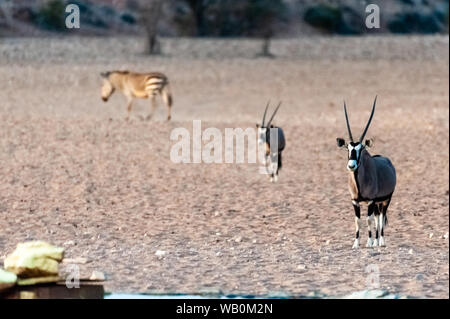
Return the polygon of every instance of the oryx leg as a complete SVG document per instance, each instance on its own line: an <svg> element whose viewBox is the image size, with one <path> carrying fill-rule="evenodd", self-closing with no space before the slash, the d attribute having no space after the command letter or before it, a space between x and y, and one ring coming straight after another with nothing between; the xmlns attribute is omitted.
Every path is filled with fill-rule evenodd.
<svg viewBox="0 0 450 319"><path fill-rule="evenodd" d="M268 169L270 176L270 182L276 182L275 178L275 174L274 165L272 160L272 156L269 156L269 162Z"/></svg>
<svg viewBox="0 0 450 319"><path fill-rule="evenodd" d="M276 182L277 182L278 178L278 161L279 155L278 153L274 153L270 155L271 170L272 176L271 181Z"/></svg>
<svg viewBox="0 0 450 319"><path fill-rule="evenodd" d="M371 202L370 202L368 206L367 226L368 228L368 238L367 242L366 247L373 247L372 230L372 226L374 219L374 214L376 207L375 208L375 203Z"/></svg>
<svg viewBox="0 0 450 319"><path fill-rule="evenodd" d="M384 201L382 205L383 205L381 210L380 211L379 219L380 231L380 235L379 246L385 246L384 231L384 230L386 223L387 210L391 200L390 197L385 203Z"/></svg>
<svg viewBox="0 0 450 319"><path fill-rule="evenodd" d="M378 204L375 204L374 209L374 215L375 233L375 239L373 242L372 246L374 247L378 246L379 238L379 208Z"/></svg>
<svg viewBox="0 0 450 319"><path fill-rule="evenodd" d="M352 201L353 206L355 214L355 230L356 228L355 240L352 248L355 249L359 248L359 234L360 226L359 228L360 214L360 206L358 202L354 201Z"/></svg>
<svg viewBox="0 0 450 319"><path fill-rule="evenodd" d="M150 98L151 102L151 109L150 113L146 118L146 120L150 120L152 118L157 107L156 99L156 95L155 94L151 94Z"/></svg>

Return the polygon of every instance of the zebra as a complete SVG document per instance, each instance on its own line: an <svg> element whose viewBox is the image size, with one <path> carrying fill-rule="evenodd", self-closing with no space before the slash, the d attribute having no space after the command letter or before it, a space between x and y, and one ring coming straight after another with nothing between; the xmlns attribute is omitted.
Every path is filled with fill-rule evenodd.
<svg viewBox="0 0 450 319"><path fill-rule="evenodd" d="M359 247L359 231L360 209L360 203L364 202L368 204L368 214L367 218L368 236L366 247L385 246L384 229L387 223L387 210L390 204L396 185L396 171L394 166L388 158L378 155L373 156L368 153L367 148L373 147L373 141L364 139L374 114L376 105L377 97L375 97L370 117L366 126L361 136L356 143L353 139L347 112L346 104L344 100L344 111L350 142L347 144L343 138L337 138L337 145L341 148L345 147L348 151L348 161L347 165L348 175L348 185L355 214L356 236L353 246L353 250ZM375 223L375 241L372 240L372 231L373 219Z"/></svg>
<svg viewBox="0 0 450 319"><path fill-rule="evenodd" d="M271 124L274 117L278 110L281 105L281 101L276 108L267 124L265 122L266 115L270 102L266 106L264 114L261 125L256 124L258 131L258 141L259 145L265 145L265 156L266 164L269 163L269 168L268 172L270 176L270 182L277 182L278 178L278 173L282 166L282 152L284 149L286 144L283 130L279 127L277 127Z"/></svg>
<svg viewBox="0 0 450 319"><path fill-rule="evenodd" d="M159 72L145 73L137 73L129 71L108 71L100 74L103 79L103 84L101 90L101 97L105 103L117 88L119 90L124 94L127 99L127 109L128 111L126 119L128 120L131 112L133 102L135 98L150 98L151 100L152 108L150 114L146 117L147 120L151 119L157 106L156 101L156 95L160 94L168 109L168 115L167 120L171 120L171 111L173 100L167 76Z"/></svg>

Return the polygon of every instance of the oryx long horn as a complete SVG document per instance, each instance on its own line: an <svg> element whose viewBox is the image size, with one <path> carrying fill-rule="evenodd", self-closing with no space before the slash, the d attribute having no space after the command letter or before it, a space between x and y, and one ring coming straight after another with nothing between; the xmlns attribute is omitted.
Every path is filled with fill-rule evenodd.
<svg viewBox="0 0 450 319"><path fill-rule="evenodd" d="M348 117L346 106L346 102L344 100L344 109L346 122L349 136L351 142L354 142L352 135L352 134L349 122Z"/></svg>
<svg viewBox="0 0 450 319"><path fill-rule="evenodd" d="M361 143L363 140L366 134L369 127L374 114L377 98L377 96L376 95L374 102L370 117L367 124L365 129L362 134L359 141Z"/></svg>
<svg viewBox="0 0 450 319"><path fill-rule="evenodd" d="M270 127L270 125L274 117L278 110L281 105L282 102L280 102L272 115L267 125L267 127Z"/></svg>
<svg viewBox="0 0 450 319"><path fill-rule="evenodd" d="M270 102L270 100L269 100L266 106L264 114L262 121L261 127L264 127L264 123L265 121L266 115Z"/></svg>

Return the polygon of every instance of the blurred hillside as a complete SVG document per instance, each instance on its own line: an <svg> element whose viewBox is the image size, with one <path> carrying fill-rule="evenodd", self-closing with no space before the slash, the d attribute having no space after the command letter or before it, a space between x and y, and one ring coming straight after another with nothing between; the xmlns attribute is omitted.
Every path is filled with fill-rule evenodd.
<svg viewBox="0 0 450 319"><path fill-rule="evenodd" d="M258 36L290 37L304 35L327 34L356 35L370 33L432 34L441 33L448 33L449 5L448 0L327 0L320 1L307 0L160 0L162 4L157 23L158 34L165 36L198 36L221 37ZM156 0L0 0L0 36L34 36L59 34L94 35L116 35L121 34L140 35L146 32L143 23L146 13L145 7ZM76 30L65 29L65 6L69 3L77 4L81 12L81 28ZM365 9L370 2L379 5L381 12L381 29L367 29L364 24L366 16Z"/></svg>

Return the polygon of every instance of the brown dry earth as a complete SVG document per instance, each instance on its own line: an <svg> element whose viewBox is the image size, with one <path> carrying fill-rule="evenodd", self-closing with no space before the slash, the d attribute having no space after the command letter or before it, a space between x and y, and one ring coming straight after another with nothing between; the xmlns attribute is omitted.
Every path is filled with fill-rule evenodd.
<svg viewBox="0 0 450 319"><path fill-rule="evenodd" d="M448 37L427 37L311 38L275 41L273 49L280 57L276 59L251 58L258 48L254 41L214 41L166 40L164 57L140 56L140 39L11 39L0 42L0 246L0 259L13 250L17 243L28 240L43 240L66 247L66 258L84 257L88 262L80 265L83 275L97 269L107 274L106 290L117 292L173 292L196 293L221 291L225 293L306 295L314 291L336 296L367 288L371 277L368 269L378 269L381 288L404 295L431 298L449 296L449 230L449 81ZM192 128L192 120L201 119L203 128L251 128L260 119L267 99L284 101L275 122L284 128L287 140L279 183L271 184L266 176L259 174L257 164L176 164L170 161L171 131L178 127ZM375 93L379 96L377 110L367 136L376 138L372 153L388 156L396 166L398 183L388 215L389 223L386 233L387 247L352 250L354 231L354 215L347 187L346 152L336 148L335 137L347 137L341 100L346 99L354 134L361 132L368 118ZM173 122L165 123L166 110L161 105L153 122L140 120L149 110L149 101L137 102L131 122L125 122L125 99L117 93L107 105L99 99L100 71L124 68L142 71L163 71L170 77L174 94ZM167 251L164 256L154 255L157 250ZM362 244L368 236L362 231Z"/></svg>

